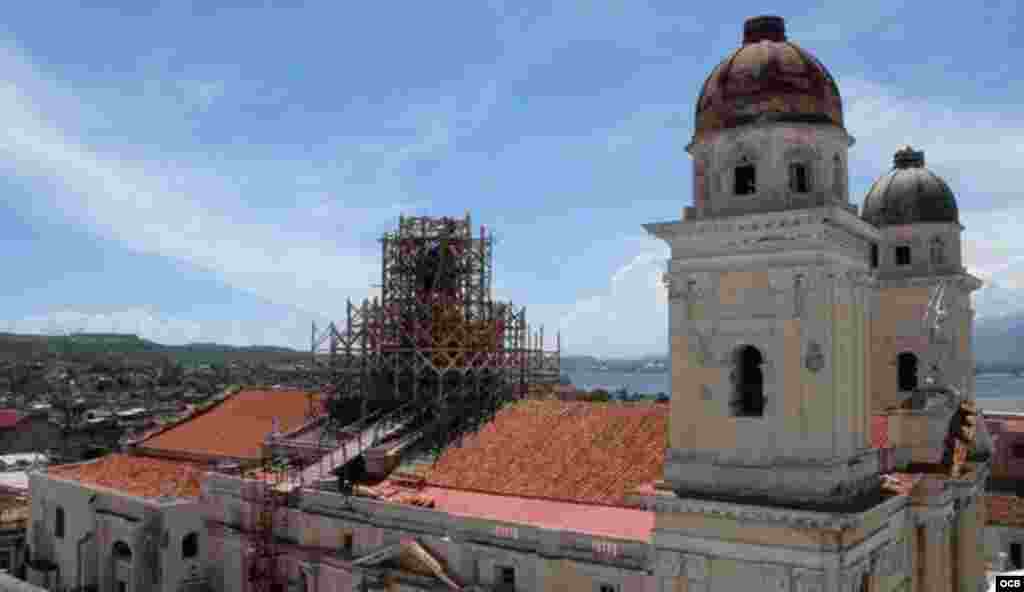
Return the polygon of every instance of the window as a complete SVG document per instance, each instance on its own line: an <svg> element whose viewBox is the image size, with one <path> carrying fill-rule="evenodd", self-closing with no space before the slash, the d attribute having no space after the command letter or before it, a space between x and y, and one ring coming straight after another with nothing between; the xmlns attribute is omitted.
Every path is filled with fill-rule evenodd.
<svg viewBox="0 0 1024 592"><path fill-rule="evenodd" d="M734 364L733 377L734 383L733 414L737 416L760 417L764 412L764 381L761 367L764 361L761 353L757 348L747 345L738 349L734 355Z"/></svg>
<svg viewBox="0 0 1024 592"><path fill-rule="evenodd" d="M0 551L0 570L4 571L9 572L11 568L11 552L5 549L5 550Z"/></svg>
<svg viewBox="0 0 1024 592"><path fill-rule="evenodd" d="M352 553L353 549L353 533L343 533L343 548L346 553Z"/></svg>
<svg viewBox="0 0 1024 592"><path fill-rule="evenodd" d="M895 248L895 261L897 265L909 265L911 262L911 251L909 246L900 246Z"/></svg>
<svg viewBox="0 0 1024 592"><path fill-rule="evenodd" d="M941 265L945 263L944 242L939 238L937 237L930 242L930 257L932 265Z"/></svg>
<svg viewBox="0 0 1024 592"><path fill-rule="evenodd" d="M130 562L132 558L132 552L129 546L124 541L118 541L113 545L112 554L116 560Z"/></svg>
<svg viewBox="0 0 1024 592"><path fill-rule="evenodd" d="M898 387L900 391L912 391L916 389L918 385L918 378L917 374L918 368L918 360L915 354L908 352L904 352L897 355L898 379Z"/></svg>
<svg viewBox="0 0 1024 592"><path fill-rule="evenodd" d="M198 540L198 533L194 532L189 532L182 540L181 547L182 557L187 559L196 557L198 554L199 541Z"/></svg>
<svg viewBox="0 0 1024 592"><path fill-rule="evenodd" d="M871 268L877 268L879 264L879 250L877 244L872 244L870 251L870 262Z"/></svg>
<svg viewBox="0 0 1024 592"><path fill-rule="evenodd" d="M755 193L756 189L756 170L753 164L745 163L735 167L734 190L735 195L749 195Z"/></svg>
<svg viewBox="0 0 1024 592"><path fill-rule="evenodd" d="M619 592L618 586L611 584L605 583L601 583L598 588L598 592Z"/></svg>
<svg viewBox="0 0 1024 592"><path fill-rule="evenodd" d="M1019 543L1011 543L1010 548L1010 564L1013 569L1022 569L1024 566L1024 555L1022 555L1022 545Z"/></svg>
<svg viewBox="0 0 1024 592"><path fill-rule="evenodd" d="M64 538L65 534L65 510L60 506L56 507L55 517L54 536L57 538Z"/></svg>
<svg viewBox="0 0 1024 592"><path fill-rule="evenodd" d="M808 193L810 190L809 167L804 163L791 163L789 167L789 178L790 190L796 193Z"/></svg>
<svg viewBox="0 0 1024 592"><path fill-rule="evenodd" d="M1024 443L1016 443L1011 446L1011 454L1013 458L1018 459L1024 458Z"/></svg>
<svg viewBox="0 0 1024 592"><path fill-rule="evenodd" d="M127 582L119 580L117 582L117 591L120 592L127 592L128 589Z"/></svg>
<svg viewBox="0 0 1024 592"><path fill-rule="evenodd" d="M515 571L513 567L504 566L496 567L496 589L502 591L513 591L515 588Z"/></svg>

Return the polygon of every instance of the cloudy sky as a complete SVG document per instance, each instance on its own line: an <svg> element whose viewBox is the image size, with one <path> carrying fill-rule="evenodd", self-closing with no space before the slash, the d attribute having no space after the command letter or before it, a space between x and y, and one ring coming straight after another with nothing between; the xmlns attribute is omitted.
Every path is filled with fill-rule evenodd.
<svg viewBox="0 0 1024 592"><path fill-rule="evenodd" d="M78 330L135 332L163 342L211 341L308 347L310 323L342 316L345 298L362 299L379 279L379 234L396 223L399 213L462 216L467 210L499 236L495 257L496 295L526 306L534 323L562 331L564 351L575 354L632 355L665 351L665 298L657 283L667 249L643 234L641 223L677 218L691 199L691 163L684 150L692 132L695 95L710 69L740 42L746 3L608 1L508 2L110 2L84 7L29 2L6 5L0 41L0 244L6 269L0 296L0 330L35 332ZM858 141L851 153L852 188L858 202L874 178L888 170L894 148L907 142L926 150L929 166L947 179L957 193L967 232L967 260L977 273L1008 291L1024 289L1024 234L1018 231L1024 131L1024 79L1011 70L1024 60L1016 1L982 2L974 10L936 10L933 3L864 0L853 3L774 2L757 10L786 16L789 38L816 54L834 73L844 97L847 126ZM1010 291L999 306L1017 306Z"/></svg>

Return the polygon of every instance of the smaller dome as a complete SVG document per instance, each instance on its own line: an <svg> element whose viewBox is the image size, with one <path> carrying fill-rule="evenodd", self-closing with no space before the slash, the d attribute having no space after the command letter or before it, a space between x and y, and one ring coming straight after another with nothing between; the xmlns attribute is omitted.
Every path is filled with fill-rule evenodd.
<svg viewBox="0 0 1024 592"><path fill-rule="evenodd" d="M954 194L943 179L924 167L924 152L915 150L905 145L895 153L893 169L874 183L865 197L862 212L862 219L876 226L903 225L924 222L958 222L958 210Z"/></svg>

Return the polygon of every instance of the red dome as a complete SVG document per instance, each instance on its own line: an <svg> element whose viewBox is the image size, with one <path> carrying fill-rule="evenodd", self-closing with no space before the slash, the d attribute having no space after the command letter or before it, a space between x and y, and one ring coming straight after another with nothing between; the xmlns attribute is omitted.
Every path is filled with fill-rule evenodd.
<svg viewBox="0 0 1024 592"><path fill-rule="evenodd" d="M716 66L706 80L697 101L695 142L709 137L718 131L760 121L797 121L833 124L843 128L842 102L838 88L829 71L812 55L795 44L786 40L784 22L781 17L761 16L745 21L743 45Z"/></svg>

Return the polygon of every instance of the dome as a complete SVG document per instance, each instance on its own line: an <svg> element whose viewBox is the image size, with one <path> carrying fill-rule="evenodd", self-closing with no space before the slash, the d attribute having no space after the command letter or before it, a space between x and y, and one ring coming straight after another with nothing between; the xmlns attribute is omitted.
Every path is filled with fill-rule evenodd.
<svg viewBox="0 0 1024 592"><path fill-rule="evenodd" d="M695 143L718 131L760 121L794 121L833 124L843 128L842 102L838 88L831 74L814 56L786 39L784 19L776 16L760 16L745 21L742 45L713 69L704 84L697 101Z"/></svg>
<svg viewBox="0 0 1024 592"><path fill-rule="evenodd" d="M924 153L905 146L894 154L894 169L880 178L872 185L865 198L862 210L862 219L876 226L901 225L922 222L958 223L958 210L954 194L944 180L924 167Z"/></svg>

